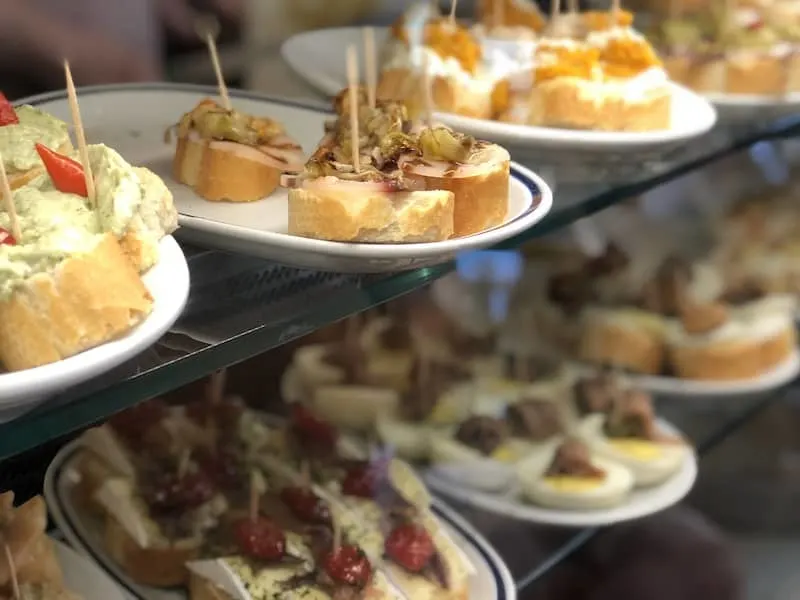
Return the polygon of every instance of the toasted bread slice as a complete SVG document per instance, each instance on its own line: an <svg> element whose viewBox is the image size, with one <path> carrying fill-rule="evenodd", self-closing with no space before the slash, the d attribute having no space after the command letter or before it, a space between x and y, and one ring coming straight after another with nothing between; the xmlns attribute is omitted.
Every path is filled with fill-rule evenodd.
<svg viewBox="0 0 800 600"><path fill-rule="evenodd" d="M97 237L97 241L89 251L73 255L63 260L50 272L41 272L25 280L8 299L0 302L0 360L9 371L32 368L63 359L124 335L143 320L152 310L153 300L137 272L126 257L116 237L111 232Z"/></svg>

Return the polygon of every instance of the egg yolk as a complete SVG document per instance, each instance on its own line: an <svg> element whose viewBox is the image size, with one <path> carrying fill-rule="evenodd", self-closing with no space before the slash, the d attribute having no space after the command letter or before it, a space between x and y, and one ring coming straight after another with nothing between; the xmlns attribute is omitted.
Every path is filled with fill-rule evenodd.
<svg viewBox="0 0 800 600"><path fill-rule="evenodd" d="M610 445L620 452L638 460L645 461L655 460L661 457L663 451L659 445L650 441L634 439L615 439L609 441Z"/></svg>
<svg viewBox="0 0 800 600"><path fill-rule="evenodd" d="M444 425L457 423L463 411L458 409L452 402L445 399L438 402L433 408L427 419L428 422L435 425Z"/></svg>
<svg viewBox="0 0 800 600"><path fill-rule="evenodd" d="M514 451L511 447L507 446L501 446L494 450L494 451L489 457L500 462L510 463L516 461L519 457L518 453Z"/></svg>
<svg viewBox="0 0 800 600"><path fill-rule="evenodd" d="M544 478L543 482L556 490L560 492L587 492L599 488L604 482L604 478L600 477L581 477L565 475L559 475L557 476L549 476Z"/></svg>

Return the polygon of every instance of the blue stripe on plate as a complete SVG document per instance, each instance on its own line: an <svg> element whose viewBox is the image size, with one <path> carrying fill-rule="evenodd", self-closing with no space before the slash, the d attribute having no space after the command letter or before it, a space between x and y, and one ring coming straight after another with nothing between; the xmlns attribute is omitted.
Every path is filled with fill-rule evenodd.
<svg viewBox="0 0 800 600"><path fill-rule="evenodd" d="M438 505L444 503L437 499L432 506L433 512L441 519L458 532L465 539L470 542L473 548L479 553L490 570L495 581L497 592L497 600L511 600L506 593L504 577L494 558L487 549L485 545L477 540L456 521L452 520ZM79 450L79 445L73 445L66 454L57 457L58 463L52 477L54 492L54 500L58 502L60 511L64 520L73 533L74 537L79 538L78 528L70 516L71 511L65 510L60 497L58 483L64 475L63 470L65 466L69 464L75 452ZM102 558L100 553L87 540L81 539L83 551L117 583L125 591L138 600L146 600L134 589L110 570L103 568L105 562L111 559L107 557ZM75 548L78 552L82 550Z"/></svg>

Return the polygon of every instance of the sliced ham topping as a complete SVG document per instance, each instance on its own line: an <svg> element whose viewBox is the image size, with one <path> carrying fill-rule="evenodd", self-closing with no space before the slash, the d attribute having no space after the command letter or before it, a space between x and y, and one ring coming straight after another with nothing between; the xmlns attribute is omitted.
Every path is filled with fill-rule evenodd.
<svg viewBox="0 0 800 600"><path fill-rule="evenodd" d="M552 463L545 476L568 476L592 478L603 478L605 474L603 470L593 465L591 461L591 457L587 448L583 443L577 440L567 440L558 447Z"/></svg>
<svg viewBox="0 0 800 600"><path fill-rule="evenodd" d="M563 428L562 421L558 408L553 402L535 399L529 399L509 406L506 415L513 435L537 441L545 440L561 432Z"/></svg>

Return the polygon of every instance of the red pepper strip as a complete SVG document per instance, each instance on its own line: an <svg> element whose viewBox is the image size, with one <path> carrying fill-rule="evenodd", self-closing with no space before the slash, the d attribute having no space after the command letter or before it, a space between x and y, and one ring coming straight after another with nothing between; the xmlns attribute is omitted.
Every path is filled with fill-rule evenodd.
<svg viewBox="0 0 800 600"><path fill-rule="evenodd" d="M0 245L16 245L17 243L15 239L12 234L8 231L0 227Z"/></svg>
<svg viewBox="0 0 800 600"><path fill-rule="evenodd" d="M84 197L88 197L88 195L83 168L81 164L66 156L60 154L37 142L35 146L40 157L57 190L66 193L75 194Z"/></svg>
<svg viewBox="0 0 800 600"><path fill-rule="evenodd" d="M19 123L19 119L14 109L13 105L9 102L4 94L0 91L0 126L4 126Z"/></svg>

